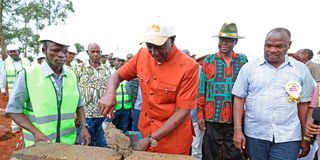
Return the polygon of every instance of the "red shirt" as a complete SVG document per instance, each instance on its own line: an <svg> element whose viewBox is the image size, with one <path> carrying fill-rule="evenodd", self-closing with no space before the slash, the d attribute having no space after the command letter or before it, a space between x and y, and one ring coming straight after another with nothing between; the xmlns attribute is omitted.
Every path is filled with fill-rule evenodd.
<svg viewBox="0 0 320 160"><path fill-rule="evenodd" d="M141 48L134 57L117 71L121 78L128 80L138 77L142 95L142 103L138 127L144 137L146 137L157 130L173 115L177 108L192 110L196 105L196 99L198 88L198 63L179 50L174 45L165 62L159 64L155 61L146 48ZM157 146L149 149L149 151L154 152L177 154L188 154L192 141L193 128L192 127L191 116L189 115L186 120L171 133L159 141Z"/></svg>

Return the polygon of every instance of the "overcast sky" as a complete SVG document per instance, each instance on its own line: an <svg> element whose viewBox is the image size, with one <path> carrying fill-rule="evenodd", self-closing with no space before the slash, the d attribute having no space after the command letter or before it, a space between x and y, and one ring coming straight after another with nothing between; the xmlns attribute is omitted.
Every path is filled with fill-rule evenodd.
<svg viewBox="0 0 320 160"><path fill-rule="evenodd" d="M81 43L86 46L90 42L98 42L102 46L103 52L116 52L117 47L123 52L136 52L139 46L143 32L146 26L154 17L159 16L168 20L174 26L176 34L176 44L179 49L188 49L195 54L206 53L214 53L218 51L217 44L217 38L210 37L217 34L224 22L233 22L237 24L239 36L247 37L239 41L234 50L246 54L250 60L262 56L263 52L264 39L267 33L272 29L278 27L285 27L291 31L293 43L289 52L295 52L299 49L304 48L311 48L316 54L320 49L320 3L315 0L219 0L115 0L73 0L75 13L70 16L66 23L68 27L72 28L70 33L74 41Z"/></svg>

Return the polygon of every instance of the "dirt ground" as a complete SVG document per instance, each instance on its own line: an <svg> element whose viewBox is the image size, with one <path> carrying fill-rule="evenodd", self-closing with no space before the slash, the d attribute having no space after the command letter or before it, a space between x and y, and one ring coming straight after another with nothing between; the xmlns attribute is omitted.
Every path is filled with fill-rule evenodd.
<svg viewBox="0 0 320 160"><path fill-rule="evenodd" d="M15 137L9 140L0 142L0 159L3 160L9 160L10 158L11 153L17 150L19 149L19 146L18 149L16 147L19 142L21 143L20 139L22 135L22 133L20 132L18 133L16 133ZM0 116L0 125L3 125L9 128L11 128L11 119L9 118L5 118L3 114L4 114L5 107L8 99L8 97L4 97L0 95L0 109L1 107Z"/></svg>

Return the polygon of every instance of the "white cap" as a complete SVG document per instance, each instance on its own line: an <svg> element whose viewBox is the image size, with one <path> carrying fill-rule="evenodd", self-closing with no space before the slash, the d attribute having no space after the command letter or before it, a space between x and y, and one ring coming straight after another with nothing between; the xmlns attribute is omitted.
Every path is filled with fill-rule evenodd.
<svg viewBox="0 0 320 160"><path fill-rule="evenodd" d="M151 43L155 45L160 46L164 44L167 40L169 38L173 36L175 36L173 27L166 23L160 21L162 20L158 20L158 22L152 23L146 28L145 37L143 42L146 42Z"/></svg>
<svg viewBox="0 0 320 160"><path fill-rule="evenodd" d="M102 51L101 55L106 55L107 57L108 53L106 52L105 52Z"/></svg>
<svg viewBox="0 0 320 160"><path fill-rule="evenodd" d="M117 53L113 55L113 58L116 59L126 60L127 58L126 59L126 54L123 53L125 52L121 53Z"/></svg>
<svg viewBox="0 0 320 160"><path fill-rule="evenodd" d="M48 40L62 45L69 46L71 46L70 45L67 34L66 29L61 26L47 26L40 32L40 36L39 40L40 42Z"/></svg>
<svg viewBox="0 0 320 160"><path fill-rule="evenodd" d="M89 58L88 54L86 53L88 52L81 52L77 54L75 58L81 60L82 62L86 62Z"/></svg>
<svg viewBox="0 0 320 160"><path fill-rule="evenodd" d="M68 52L71 52L77 54L77 50L75 46L76 45L71 45L70 47L69 45Z"/></svg>
<svg viewBox="0 0 320 160"><path fill-rule="evenodd" d="M46 56L41 52L40 52L37 57L37 61L38 60L42 58L45 58Z"/></svg>
<svg viewBox="0 0 320 160"><path fill-rule="evenodd" d="M20 48L16 45L14 44L10 44L6 47L7 51L17 50Z"/></svg>

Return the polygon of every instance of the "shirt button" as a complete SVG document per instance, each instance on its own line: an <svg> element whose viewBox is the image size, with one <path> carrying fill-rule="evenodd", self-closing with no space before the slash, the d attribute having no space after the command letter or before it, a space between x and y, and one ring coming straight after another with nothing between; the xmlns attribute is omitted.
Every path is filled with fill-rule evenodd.
<svg viewBox="0 0 320 160"><path fill-rule="evenodd" d="M152 123L155 121L152 119L149 121Z"/></svg>
<svg viewBox="0 0 320 160"><path fill-rule="evenodd" d="M155 80L158 78L155 76L152 78Z"/></svg>
<svg viewBox="0 0 320 160"><path fill-rule="evenodd" d="M154 92L150 91L150 95L154 95Z"/></svg>

